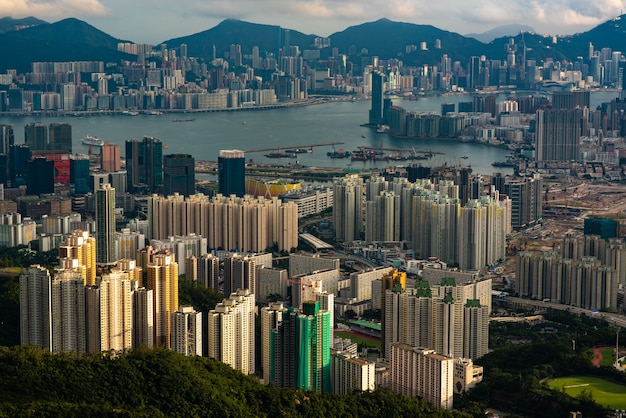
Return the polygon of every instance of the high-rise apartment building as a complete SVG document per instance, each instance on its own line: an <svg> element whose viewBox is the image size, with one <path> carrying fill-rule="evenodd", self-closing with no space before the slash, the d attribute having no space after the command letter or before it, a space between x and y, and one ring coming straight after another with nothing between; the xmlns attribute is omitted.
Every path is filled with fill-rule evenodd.
<svg viewBox="0 0 626 418"><path fill-rule="evenodd" d="M397 342L429 348L450 357L462 357L474 359L486 354L488 345L488 326L489 306L482 300L477 300L481 295L472 283L467 285L457 284L453 278L442 279L441 285L431 286L425 281L417 281L414 288L402 290L398 287L385 291L385 303L383 328L384 356L389 360L391 346Z"/></svg>
<svg viewBox="0 0 626 418"><path fill-rule="evenodd" d="M243 151L237 150L220 150L218 158L218 187L219 193L225 196L229 196L233 194L239 197L245 196L245 156Z"/></svg>
<svg viewBox="0 0 626 418"><path fill-rule="evenodd" d="M95 214L96 222L96 263L103 265L115 263L115 234L116 230L115 207L115 190L110 184L105 183L95 192L96 208Z"/></svg>
<svg viewBox="0 0 626 418"><path fill-rule="evenodd" d="M133 293L133 348L143 347L150 348L154 347L154 342L155 332L154 325L155 321L154 308L154 290L143 288L136 289Z"/></svg>
<svg viewBox="0 0 626 418"><path fill-rule="evenodd" d="M72 151L72 129L69 123L56 122L49 125L49 143L48 148L51 150L61 150L68 151L70 154Z"/></svg>
<svg viewBox="0 0 626 418"><path fill-rule="evenodd" d="M332 392L331 377L330 348L332 343L331 338L331 322L330 313L319 309L319 302L313 301L303 302L302 312L296 316L296 326L297 342L296 346L298 351L298 366L296 376L296 387L303 390L312 390L327 393Z"/></svg>
<svg viewBox="0 0 626 418"><path fill-rule="evenodd" d="M260 314L261 326L261 348L262 372L263 382L266 386L275 381L274 373L275 356L283 353L277 353L275 348L276 342L276 331L284 316L288 311L286 307L281 303L270 303L269 306L263 307Z"/></svg>
<svg viewBox="0 0 626 418"><path fill-rule="evenodd" d="M259 252L278 243L279 250L290 250L298 245L298 232L297 205L293 203L283 203L277 198L267 199L248 196L242 198L219 195L209 199L205 196L198 194L185 199L181 194L167 197L151 196L148 200L148 219L150 227L151 239L167 239L171 236L194 234L206 237L208 248L221 248L246 252L250 251Z"/></svg>
<svg viewBox="0 0 626 418"><path fill-rule="evenodd" d="M196 311L190 306L181 306L178 310L172 313L171 323L172 327L170 348L174 351L187 356L202 356L202 313Z"/></svg>
<svg viewBox="0 0 626 418"><path fill-rule="evenodd" d="M391 348L391 371L390 376L391 390L396 393L411 397L420 397L425 399L430 403L438 408L447 409L453 408L454 359L437 353L433 350L416 347L400 343L394 343Z"/></svg>
<svg viewBox="0 0 626 418"><path fill-rule="evenodd" d="M563 243L561 253L554 251L535 253L528 251L521 252L517 255L516 266L516 288L520 296L541 300L549 299L553 302L576 306L586 309L616 309L618 301L618 289L624 267L623 262L626 256L626 249L619 239L608 243L595 236L587 236L583 238L566 237Z"/></svg>
<svg viewBox="0 0 626 418"><path fill-rule="evenodd" d="M480 300L470 299L465 304L464 309L463 356L464 358L475 359L487 354L488 350L488 336L489 314L487 306L481 304Z"/></svg>
<svg viewBox="0 0 626 418"><path fill-rule="evenodd" d="M224 276L223 295L229 295L239 289L246 289L250 291L250 293L255 293L256 281L256 276L255 261L252 257L243 256L239 254L232 254L224 258Z"/></svg>
<svg viewBox="0 0 626 418"><path fill-rule="evenodd" d="M147 266L147 288L153 291L154 326L154 345L160 347L169 347L171 331L171 314L178 309L178 265L171 254L165 253L160 253L153 256L151 261Z"/></svg>
<svg viewBox="0 0 626 418"><path fill-rule="evenodd" d="M195 193L195 160L190 154L169 154L164 157L163 162L163 194L167 196L177 193L187 197Z"/></svg>
<svg viewBox="0 0 626 418"><path fill-rule="evenodd" d="M163 145L160 139L152 137L145 137L141 140L126 140L126 165L128 186L127 188L129 192L143 191L150 192L157 192L163 186Z"/></svg>
<svg viewBox="0 0 626 418"><path fill-rule="evenodd" d="M586 90L578 90L580 91L557 92L552 93L552 109L564 109L573 110L577 108L590 107L590 91Z"/></svg>
<svg viewBox="0 0 626 418"><path fill-rule="evenodd" d="M39 122L37 123L30 123L24 126L25 138L25 144L29 147L31 151L44 151L48 149L48 127L44 124Z"/></svg>
<svg viewBox="0 0 626 418"><path fill-rule="evenodd" d="M375 363L359 357L354 354L345 351L335 352L331 349L332 390L334 394L345 395L349 395L357 391L373 391L375 388Z"/></svg>
<svg viewBox="0 0 626 418"><path fill-rule="evenodd" d="M536 123L535 130L536 139L535 143L536 157L537 161L578 161L580 158L580 139L582 134L583 114L583 109L566 110L564 109L559 110L554 109L550 110L538 110L535 119Z"/></svg>
<svg viewBox="0 0 626 418"><path fill-rule="evenodd" d="M333 187L333 197L334 201L333 210L333 223L337 240L347 242L361 239L365 229L364 220L364 186L362 178L357 175L350 175L345 177L335 179Z"/></svg>
<svg viewBox="0 0 626 418"><path fill-rule="evenodd" d="M101 146L101 170L108 172L116 172L121 171L120 146L107 142Z"/></svg>
<svg viewBox="0 0 626 418"><path fill-rule="evenodd" d="M59 259L64 259L77 260L78 265L81 266L85 285L90 286L96 285L96 239L90 235L88 231L75 230L64 241L59 248Z"/></svg>
<svg viewBox="0 0 626 418"><path fill-rule="evenodd" d="M52 348L53 352L69 352L82 353L86 352L86 333L85 284L80 272L76 270L68 269L56 271L51 284L52 324Z"/></svg>
<svg viewBox="0 0 626 418"><path fill-rule="evenodd" d="M393 325L394 321L392 308L387 308L387 299L386 295L388 290L397 293L402 290L406 289L406 273L393 268L389 273L383 275L381 279L381 305L382 321L381 327L383 339L382 337L381 351L385 357L383 358L388 358L389 354L390 344L396 340L392 336L397 332L395 326Z"/></svg>
<svg viewBox="0 0 626 418"><path fill-rule="evenodd" d="M20 275L19 281L20 289L20 343L23 345L34 345L52 352L52 308L51 277L49 272L46 268L39 265L33 265L24 269Z"/></svg>
<svg viewBox="0 0 626 418"><path fill-rule="evenodd" d="M190 256L200 257L202 255L207 253L207 239L194 233L184 236L171 236L167 239L159 240L154 239L150 240L150 244L156 251L166 250L173 254L176 260L180 260L179 265L179 274L182 275L186 274L185 261Z"/></svg>
<svg viewBox="0 0 626 418"><path fill-rule="evenodd" d="M220 262L219 258L211 254L205 254L197 259L198 277L198 282L206 287L211 288L217 291L220 291L219 285L220 279L219 271L220 272L219 266Z"/></svg>
<svg viewBox="0 0 626 418"><path fill-rule="evenodd" d="M209 356L229 365L245 374L255 374L255 296L245 289L239 289L208 313L208 352Z"/></svg>
<svg viewBox="0 0 626 418"><path fill-rule="evenodd" d="M132 348L132 339L133 335L132 328L133 323L132 300L132 294L137 283L131 279L129 273L124 272L114 269L111 273L103 275L98 285L100 289L100 319L101 351L116 350L114 351L126 350Z"/></svg>

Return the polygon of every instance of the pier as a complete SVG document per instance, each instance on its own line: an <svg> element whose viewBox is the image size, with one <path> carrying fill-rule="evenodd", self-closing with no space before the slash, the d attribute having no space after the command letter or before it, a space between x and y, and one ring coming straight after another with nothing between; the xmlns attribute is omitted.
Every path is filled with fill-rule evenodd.
<svg viewBox="0 0 626 418"><path fill-rule="evenodd" d="M327 142L329 143L307 144L303 144L284 146L280 147L266 148L244 150L245 153L268 152L266 151L279 151L287 149L311 149L315 147L330 146L345 144L342 142Z"/></svg>

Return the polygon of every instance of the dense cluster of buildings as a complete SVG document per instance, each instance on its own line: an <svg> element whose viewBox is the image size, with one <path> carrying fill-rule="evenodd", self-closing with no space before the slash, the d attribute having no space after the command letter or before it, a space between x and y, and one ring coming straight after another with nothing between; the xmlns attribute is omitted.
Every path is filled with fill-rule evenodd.
<svg viewBox="0 0 626 418"><path fill-rule="evenodd" d="M120 48L137 56L137 63L124 63L120 74L106 70L101 62L63 63L33 63L32 72L20 77L27 83L52 83L53 92L26 91L15 85L0 93L0 112L45 111L194 109L203 110L268 105L307 98L308 91L335 91L371 94L370 125L388 124L390 134L413 137L472 137L491 142L532 143L532 162L517 160L522 176L473 176L470 169L411 166L401 175L387 173L365 179L357 174L334 179L332 188L296 191L282 197L246 195L244 151L223 149L218 156L218 192L196 193L193 156L185 154L164 154L163 142L153 137L127 140L123 167L118 146L105 142L97 159L72 154L70 124L26 124L24 145L15 144L12 125L0 125L0 213L0 246L16 246L37 240L40 250L59 248L59 264L53 271L34 264L20 274L21 342L56 352L118 351L138 347L167 347L186 355L207 355L274 386L342 394L384 386L407 396L421 396L440 408L452 408L453 392L461 393L482 379L482 369L472 362L488 352L491 281L481 273L506 257L506 235L537 223L542 219L543 173L553 173L574 162L600 162L602 167L615 167L625 156L623 102L617 100L590 111L588 91L555 92L551 101L530 97L495 103L495 96L478 95L457 107L445 104L440 115L407 112L384 98L383 92L422 89L462 90L551 80L560 86L621 83L622 59L610 51L589 52L588 61L562 65L548 60L540 67L524 57L521 66L517 57L526 53L510 43L506 63L472 56L466 69L444 55L440 66L406 69L399 60L364 59L359 74L337 50L328 61L312 70L304 63L318 61L319 54L288 45L278 54L254 50L245 56L238 45L231 45L227 60L214 57L210 65L187 55L185 44L174 50L123 43ZM618 286L626 273L626 251L621 239L594 235L565 238L560 251L517 254L517 290L521 296L593 309L616 309ZM298 219L333 207L332 221L326 233L349 250L367 255L393 245L382 267L341 275L339 258L298 253ZM382 323L360 323L361 330L382 340L380 359L376 362L358 355L356 344L334 338L335 316L380 309ZM178 279L180 275L222 293L225 298L207 313L188 306L178 306ZM275 266L271 251L289 253L289 269ZM120 211L146 215L117 229ZM197 83L184 80L188 70L204 78ZM400 267L420 277L410 281ZM148 56L159 55L161 67ZM407 54L418 49L407 45Z"/></svg>

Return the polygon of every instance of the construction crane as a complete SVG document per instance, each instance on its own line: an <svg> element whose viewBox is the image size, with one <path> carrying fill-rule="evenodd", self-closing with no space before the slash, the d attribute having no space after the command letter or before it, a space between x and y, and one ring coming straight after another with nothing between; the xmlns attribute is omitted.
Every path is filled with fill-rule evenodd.
<svg viewBox="0 0 626 418"><path fill-rule="evenodd" d="M301 281L289 278L284 279L289 282L294 284L301 285L302 287L302 291L304 291L306 287L312 288L314 287L318 289L321 293L322 286L322 282L320 281L316 281L312 283L308 283L302 282Z"/></svg>

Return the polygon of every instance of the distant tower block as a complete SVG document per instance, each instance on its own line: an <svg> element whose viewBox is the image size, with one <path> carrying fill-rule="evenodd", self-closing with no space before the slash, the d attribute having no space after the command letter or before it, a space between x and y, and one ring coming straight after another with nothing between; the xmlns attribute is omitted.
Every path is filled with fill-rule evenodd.
<svg viewBox="0 0 626 418"><path fill-rule="evenodd" d="M218 188L220 194L227 196L233 194L242 197L245 193L245 159L244 152L240 150L221 150L218 159Z"/></svg>

